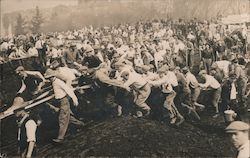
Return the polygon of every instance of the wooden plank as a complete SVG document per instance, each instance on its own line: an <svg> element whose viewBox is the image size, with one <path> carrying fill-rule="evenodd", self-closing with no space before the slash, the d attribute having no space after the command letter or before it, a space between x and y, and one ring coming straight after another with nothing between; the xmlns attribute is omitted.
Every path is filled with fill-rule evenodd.
<svg viewBox="0 0 250 158"><path fill-rule="evenodd" d="M30 101L29 100L30 104L26 106L25 105L25 109L28 109L34 107L38 105L46 102L54 98L54 94L50 95L52 96L48 96L51 91L50 89L49 91L47 91L43 93L36 98ZM7 111L0 113L0 120L5 118L14 114L14 113L15 112L11 111L7 113L5 112ZM74 90L88 89L91 88L91 85L86 85L79 87L75 87ZM20 108L24 107L22 106L18 107ZM37 100L39 101L35 102L33 101L36 101ZM40 100L37 99L42 99ZM45 97L46 95L47 97Z"/></svg>
<svg viewBox="0 0 250 158"><path fill-rule="evenodd" d="M50 95L52 96L49 96L38 101L34 103L32 103L24 107L26 108L23 109L29 109L38 105L46 102L54 98L54 95ZM2 112L4 113L0 113L0 120L5 118L14 114L14 112L12 111L8 113Z"/></svg>

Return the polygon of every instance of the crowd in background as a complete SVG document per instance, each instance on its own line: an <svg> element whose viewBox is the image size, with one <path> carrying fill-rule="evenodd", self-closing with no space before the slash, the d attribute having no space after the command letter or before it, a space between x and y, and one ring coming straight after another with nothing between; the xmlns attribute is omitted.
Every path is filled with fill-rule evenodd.
<svg viewBox="0 0 250 158"><path fill-rule="evenodd" d="M241 24L234 27L220 23L216 21L201 21L193 20L187 21L155 20L150 22L140 22L133 24L122 24L114 26L107 26L99 28L94 28L91 26L78 30L31 35L21 35L17 37L7 38L1 38L1 64L5 64L17 60L21 60L28 57L32 62L35 70L40 71L45 77L40 77L41 82L46 82L46 78L54 77L61 81L51 80L53 86L54 82L64 82L59 84L64 90L63 94L67 94L72 98L75 105L79 104L76 97L69 89L72 89L74 80L79 77L83 80L88 79L96 91L94 93L96 99L94 103L100 107L106 106L115 107L115 112L118 116L122 115L124 107L134 105L135 117L149 116L155 108L151 106L161 97L162 101L159 106L163 106L167 111L171 124L181 125L187 114L193 113L196 119L200 119L197 109L202 110L209 107L213 109L213 117L216 118L222 114L225 110L232 109L238 113L237 120L241 120L239 109L246 109L250 106L246 104L250 93L249 79L250 69L249 37L246 24ZM198 99L200 95L201 91L210 91L207 97L211 102L207 105L200 104ZM58 85L54 87L55 95L60 97L62 92L58 94ZM23 67L19 68L15 71L20 74L24 71ZM66 116L62 114L59 120L64 118L64 125ZM63 138L59 138L54 141L60 142ZM183 108L188 110L183 112ZM27 72L28 75L33 73ZM66 131L64 127L64 135ZM67 125L69 121L66 120Z"/></svg>
<svg viewBox="0 0 250 158"><path fill-rule="evenodd" d="M199 95L198 90L195 90L196 86L202 89L195 77L206 79L206 75L215 79L220 85L220 90L217 97L212 104L216 107L216 113L218 113L218 103L221 102L226 106L236 102L244 106L249 93L248 87L249 65L249 49L247 28L246 24L241 24L237 27L232 29L229 25L222 24L216 21L196 21L198 20L185 21L180 19L179 21L163 20L156 20L149 22L139 22L135 24L122 24L114 26L107 26L95 29L91 26L78 30L31 35L21 35L17 37L9 38L1 38L1 64L24 58L30 58L35 66L35 68L43 73L54 61L58 61L61 66L66 66L70 68L79 68L79 64L87 67L89 72L94 73L93 68L99 68L101 63L105 64L110 78L119 80L119 73L122 74L123 70L129 69L139 75L149 82L157 79L151 77L158 74L163 70L166 76L168 71L173 73L171 80L176 79L180 84L172 84L172 87L179 87L173 91L182 94L190 94L191 101L195 103ZM206 84L207 88L211 88L211 85ZM189 73L193 76L190 77Z"/></svg>

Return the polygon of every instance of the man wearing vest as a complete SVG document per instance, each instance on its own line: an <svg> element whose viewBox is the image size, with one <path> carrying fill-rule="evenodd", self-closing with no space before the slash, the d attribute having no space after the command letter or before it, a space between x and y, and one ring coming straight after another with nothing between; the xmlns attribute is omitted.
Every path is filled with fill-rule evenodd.
<svg viewBox="0 0 250 158"><path fill-rule="evenodd" d="M36 48L38 52L38 56L41 64L44 66L46 65L46 53L44 45L44 41L42 40L42 36L39 36L39 40L37 42L36 40L35 47Z"/></svg>
<svg viewBox="0 0 250 158"><path fill-rule="evenodd" d="M244 69L245 62L243 58L239 58L238 61L238 63L236 63L234 72L235 72L236 77L236 81L238 93L238 99L239 103L243 106L245 106L244 103L245 105L244 101L245 102L243 98L245 96L246 90L248 79L247 75Z"/></svg>
<svg viewBox="0 0 250 158"><path fill-rule="evenodd" d="M30 158L32 155L35 147L36 139L36 133L37 127L41 124L41 120L38 119L34 116L36 115L32 115L24 110L25 109L21 108L14 111L15 114L17 118L18 130L19 151L19 155L20 154L22 158Z"/></svg>
<svg viewBox="0 0 250 158"><path fill-rule="evenodd" d="M26 71L23 66L20 66L15 70L17 75L21 78L21 83L22 83L21 87L17 93L17 94L13 102L13 105L4 112L7 113L12 111L22 106L23 107L29 104L32 99L38 94L44 84L45 84L46 80L43 76L39 71ZM38 99L37 97L36 99Z"/></svg>

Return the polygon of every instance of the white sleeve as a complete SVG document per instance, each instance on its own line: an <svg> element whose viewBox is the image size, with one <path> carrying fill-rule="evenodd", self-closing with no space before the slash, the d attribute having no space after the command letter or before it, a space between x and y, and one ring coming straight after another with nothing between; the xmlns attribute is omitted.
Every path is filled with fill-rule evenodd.
<svg viewBox="0 0 250 158"><path fill-rule="evenodd" d="M65 82L61 81L62 82L58 82L60 87L64 90L66 94L68 94L73 101L76 100L78 100L75 94L73 89L66 84Z"/></svg>
<svg viewBox="0 0 250 158"><path fill-rule="evenodd" d="M34 120L30 120L26 122L25 126L26 128L27 142L31 142L32 141L36 142L36 132L37 126Z"/></svg>
<svg viewBox="0 0 250 158"><path fill-rule="evenodd" d="M21 93L26 89L26 85L24 83L22 79L22 85L18 92L16 93Z"/></svg>

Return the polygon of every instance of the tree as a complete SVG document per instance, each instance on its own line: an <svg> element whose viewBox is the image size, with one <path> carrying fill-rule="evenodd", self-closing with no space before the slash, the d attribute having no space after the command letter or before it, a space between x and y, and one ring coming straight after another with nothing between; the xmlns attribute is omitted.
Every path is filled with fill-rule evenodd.
<svg viewBox="0 0 250 158"><path fill-rule="evenodd" d="M38 7L36 7L36 12L31 21L31 29L33 33L40 33L41 29L40 31L41 28L41 25L43 22L42 14L40 12Z"/></svg>
<svg viewBox="0 0 250 158"><path fill-rule="evenodd" d="M8 31L10 24L10 20L8 16L9 15L4 14L6 15L4 15L2 21L3 19L3 26L5 31L5 35L8 35Z"/></svg>
<svg viewBox="0 0 250 158"><path fill-rule="evenodd" d="M24 30L25 25L25 21L21 14L18 14L18 15L16 19L15 32L16 35L20 35L25 33Z"/></svg>

